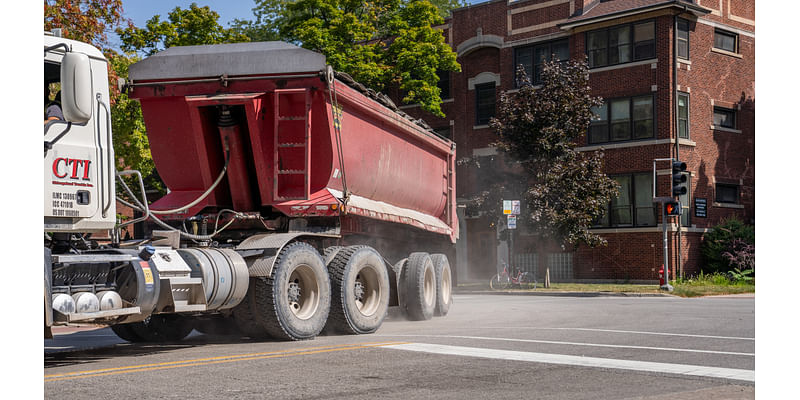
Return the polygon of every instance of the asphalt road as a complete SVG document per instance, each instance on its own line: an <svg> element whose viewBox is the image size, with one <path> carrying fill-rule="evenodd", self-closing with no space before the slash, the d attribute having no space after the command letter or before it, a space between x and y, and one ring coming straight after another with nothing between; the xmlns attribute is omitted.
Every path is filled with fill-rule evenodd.
<svg viewBox="0 0 800 400"><path fill-rule="evenodd" d="M170 398L214 399L283 398L305 399L432 398L443 399L506 398L571 399L754 399L755 339L754 298L720 297L689 299L666 297L559 297L458 294L448 316L421 322L409 322L393 311L376 334L356 336L324 336L305 342L262 342L194 333L182 342L160 345L128 344L116 338L108 328L61 334L45 342L45 398L95 399L100 398L131 399Z"/></svg>

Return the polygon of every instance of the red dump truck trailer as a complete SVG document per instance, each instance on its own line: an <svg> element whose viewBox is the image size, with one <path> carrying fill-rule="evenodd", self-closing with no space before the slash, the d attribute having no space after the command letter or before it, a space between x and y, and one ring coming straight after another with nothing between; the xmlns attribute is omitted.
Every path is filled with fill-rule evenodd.
<svg viewBox="0 0 800 400"><path fill-rule="evenodd" d="M458 229L455 208L455 145L401 112L388 98L363 87L348 76L331 70L322 55L280 41L169 48L130 66L127 94L140 102L154 162L168 194L149 205L143 186L135 194L121 178L116 185L129 196L119 201L137 211L140 237L107 245L91 245L70 259L65 253L80 231L78 226L64 226L46 242L45 253L46 326L77 321L107 322L120 337L132 341L179 340L194 329L206 332L240 332L247 336L286 339L309 339L324 331L347 333L372 333L380 327L389 306L399 306L410 319L423 320L449 312L453 281L449 261L454 259ZM69 58L66 73L62 65L60 79L70 81L82 64L72 61L76 47L50 45L50 64ZM92 106L88 120L106 118ZM100 180L114 172L85 174ZM105 74L105 69L87 68L90 74ZM80 90L82 85L66 83L69 90ZM114 159L100 149L99 159ZM61 152L54 159L70 159ZM102 168L89 160L84 165ZM119 176L137 173L123 170Z"/></svg>

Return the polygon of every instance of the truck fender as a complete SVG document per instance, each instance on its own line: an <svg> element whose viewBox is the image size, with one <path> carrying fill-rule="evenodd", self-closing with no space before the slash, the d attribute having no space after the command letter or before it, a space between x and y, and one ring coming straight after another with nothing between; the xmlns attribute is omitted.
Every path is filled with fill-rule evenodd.
<svg viewBox="0 0 800 400"><path fill-rule="evenodd" d="M262 234L249 237L239 244L234 250L238 252L245 260L247 264L250 277L270 277L277 257L277 256L286 245L295 240L301 238L306 238L314 241L318 241L325 238L336 238L339 236L333 235L319 234L302 232Z"/></svg>

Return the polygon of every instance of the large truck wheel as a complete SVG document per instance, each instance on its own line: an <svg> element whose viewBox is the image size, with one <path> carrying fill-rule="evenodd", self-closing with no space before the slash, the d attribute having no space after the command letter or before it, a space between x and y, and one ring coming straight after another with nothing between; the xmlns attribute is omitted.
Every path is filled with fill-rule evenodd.
<svg viewBox="0 0 800 400"><path fill-rule="evenodd" d="M404 275L406 288L406 309L409 319L414 320L427 320L432 318L436 302L436 281L433 263L428 253L417 252L410 255L407 262Z"/></svg>
<svg viewBox="0 0 800 400"><path fill-rule="evenodd" d="M365 334L375 332L381 325L387 313L390 293L389 278L385 263L379 253L371 247L365 246L350 246L339 251L328 266L331 283L331 311L325 328L326 332L335 332L351 334Z"/></svg>
<svg viewBox="0 0 800 400"><path fill-rule="evenodd" d="M266 337L268 333L258 324L254 311L256 307L255 302L255 283L258 278L250 278L248 289L244 298L239 304L232 309L233 319L239 330L246 336L256 339L262 339Z"/></svg>
<svg viewBox="0 0 800 400"><path fill-rule="evenodd" d="M330 302L330 281L322 257L311 245L300 242L296 242L285 246L277 258L270 277L260 277L254 280L255 317L258 322L272 338L284 340L298 340L311 339L318 335L324 327L329 314Z"/></svg>
<svg viewBox="0 0 800 400"><path fill-rule="evenodd" d="M111 330L120 338L126 341L133 343L143 342L144 340L139 335L134 332L130 323L128 324L121 324L111 325Z"/></svg>
<svg viewBox="0 0 800 400"><path fill-rule="evenodd" d="M445 254L432 254L431 258L434 268L436 283L436 290L437 294L436 299L436 305L434 311L434 316L444 316L448 313L452 300L452 285L451 272L448 259Z"/></svg>
<svg viewBox="0 0 800 400"><path fill-rule="evenodd" d="M131 323L130 326L134 333L144 341L149 342L171 342L178 341L189 335L194 328L192 323L188 318L175 314L154 314L140 322Z"/></svg>
<svg viewBox="0 0 800 400"><path fill-rule="evenodd" d="M340 246L331 246L326 248L325 248L323 256L324 262L326 267L327 267L338 253L344 247Z"/></svg>

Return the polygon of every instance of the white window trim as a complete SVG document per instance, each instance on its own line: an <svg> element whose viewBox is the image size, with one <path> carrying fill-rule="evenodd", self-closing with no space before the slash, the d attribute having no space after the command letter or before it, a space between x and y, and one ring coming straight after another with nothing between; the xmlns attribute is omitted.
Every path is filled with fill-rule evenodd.
<svg viewBox="0 0 800 400"><path fill-rule="evenodd" d="M613 70L644 65L654 64L658 64L658 58L653 58L651 59L643 60L614 65L612 66L601 67L589 69L589 73L603 72Z"/></svg>
<svg viewBox="0 0 800 400"><path fill-rule="evenodd" d="M717 131L727 132L741 134L742 130L737 129L733 129L720 126L712 124L711 126L710 124L710 129Z"/></svg>
<svg viewBox="0 0 800 400"><path fill-rule="evenodd" d="M474 77L468 79L468 90L475 90L475 86L477 85L494 82L496 87L500 86L501 79L499 74L492 73L492 72L485 71L478 74Z"/></svg>

